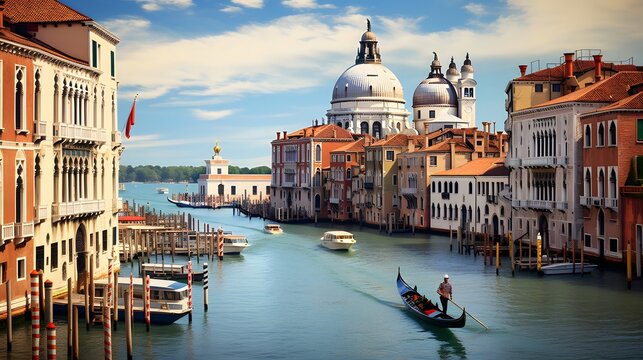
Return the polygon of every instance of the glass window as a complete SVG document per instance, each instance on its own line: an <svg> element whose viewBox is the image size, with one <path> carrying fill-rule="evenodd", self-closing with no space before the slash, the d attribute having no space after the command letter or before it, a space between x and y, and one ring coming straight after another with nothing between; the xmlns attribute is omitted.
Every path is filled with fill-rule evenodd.
<svg viewBox="0 0 643 360"><path fill-rule="evenodd" d="M435 118L435 110L430 110L429 113L429 118Z"/></svg>
<svg viewBox="0 0 643 360"><path fill-rule="evenodd" d="M430 166L437 166L437 156L430 156Z"/></svg>
<svg viewBox="0 0 643 360"><path fill-rule="evenodd" d="M637 141L643 141L643 119L637 119Z"/></svg>
<svg viewBox="0 0 643 360"><path fill-rule="evenodd" d="M552 90L550 91L555 92L560 92L561 90L561 84L552 84Z"/></svg>
<svg viewBox="0 0 643 360"><path fill-rule="evenodd" d="M543 92L543 84L535 84L535 92Z"/></svg>
<svg viewBox="0 0 643 360"><path fill-rule="evenodd" d="M394 151L392 151L388 150L387 152L386 150L386 160L389 161L393 161L394 159Z"/></svg>
<svg viewBox="0 0 643 360"><path fill-rule="evenodd" d="M17 280L22 280L26 279L26 259L27 258L24 257L17 259Z"/></svg>
<svg viewBox="0 0 643 360"><path fill-rule="evenodd" d="M50 253L51 259L51 270L54 270L58 268L58 244L57 242L51 244L51 255Z"/></svg>
<svg viewBox="0 0 643 360"><path fill-rule="evenodd" d="M618 252L618 239L616 238L610 238L609 241L609 251L612 252Z"/></svg>
<svg viewBox="0 0 643 360"><path fill-rule="evenodd" d="M585 128L585 133L584 137L585 139L584 143L584 147L588 148L591 147L591 127L590 125L586 125ZM641 121L640 119L639 121Z"/></svg>

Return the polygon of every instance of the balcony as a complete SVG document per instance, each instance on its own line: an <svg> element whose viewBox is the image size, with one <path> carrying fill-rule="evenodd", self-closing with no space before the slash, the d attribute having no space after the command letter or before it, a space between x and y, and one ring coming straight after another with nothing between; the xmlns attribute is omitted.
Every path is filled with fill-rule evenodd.
<svg viewBox="0 0 643 360"><path fill-rule="evenodd" d="M531 157L529 158L525 158L521 160L521 167L549 167L562 166L566 166L568 162L568 157Z"/></svg>
<svg viewBox="0 0 643 360"><path fill-rule="evenodd" d="M605 207L607 207L615 211L619 210L618 209L618 199L614 198L606 198L604 199L605 203Z"/></svg>
<svg viewBox="0 0 643 360"><path fill-rule="evenodd" d="M566 202L558 201L554 203L557 210L559 210L563 211L568 209L568 203Z"/></svg>
<svg viewBox="0 0 643 360"><path fill-rule="evenodd" d="M107 135L106 130L78 125L62 123L54 124L54 137L63 140L75 143L105 143L107 140Z"/></svg>
<svg viewBox="0 0 643 360"><path fill-rule="evenodd" d="M402 187L400 193L402 195L416 195L417 193L417 188L411 187Z"/></svg>
<svg viewBox="0 0 643 360"><path fill-rule="evenodd" d="M552 201L536 200L527 200L526 203L527 207L529 208L541 210L552 210L554 207L554 202Z"/></svg>
<svg viewBox="0 0 643 360"><path fill-rule="evenodd" d="M38 223L42 222L46 220L48 215L48 206L46 205L42 205L35 208L35 219Z"/></svg>
<svg viewBox="0 0 643 360"><path fill-rule="evenodd" d="M59 218L70 217L76 217L89 216L104 212L105 210L105 200L82 200L82 201L59 203L54 203L52 206L52 215Z"/></svg>
<svg viewBox="0 0 643 360"><path fill-rule="evenodd" d="M601 207L605 206L605 199L602 197L592 197L591 200L591 205L599 207Z"/></svg>
<svg viewBox="0 0 643 360"><path fill-rule="evenodd" d="M520 167L522 162L520 158L508 158L506 162L506 166L509 168L513 168Z"/></svg>
<svg viewBox="0 0 643 360"><path fill-rule="evenodd" d="M119 145L122 143L122 139L121 132L119 131L112 131L111 136L111 140L113 148L114 147Z"/></svg>
<svg viewBox="0 0 643 360"><path fill-rule="evenodd" d="M39 122L34 122L34 140L42 140L46 139L46 122L44 121L37 121Z"/></svg>
<svg viewBox="0 0 643 360"><path fill-rule="evenodd" d="M15 232L14 225L12 222L11 224L7 224L2 226L2 239L3 243L10 242L15 236Z"/></svg>
<svg viewBox="0 0 643 360"><path fill-rule="evenodd" d="M512 207L520 207L524 206L521 204L525 201L517 200L513 200L511 201L512 203Z"/></svg>
<svg viewBox="0 0 643 360"><path fill-rule="evenodd" d="M34 223L32 222L26 222L24 223L18 223L14 224L14 230L15 238L16 240L20 239L21 240L26 238L30 238L34 236Z"/></svg>
<svg viewBox="0 0 643 360"><path fill-rule="evenodd" d="M581 206L583 206L588 207L592 205L592 198L590 197L585 196L581 196L579 202Z"/></svg>

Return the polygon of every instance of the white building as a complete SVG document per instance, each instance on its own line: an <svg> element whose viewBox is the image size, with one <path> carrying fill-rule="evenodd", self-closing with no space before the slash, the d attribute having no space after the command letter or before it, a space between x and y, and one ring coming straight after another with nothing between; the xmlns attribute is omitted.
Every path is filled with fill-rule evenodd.
<svg viewBox="0 0 643 360"><path fill-rule="evenodd" d="M506 236L511 216L511 208L501 201L499 195L509 184L509 171L504 165L504 158L478 158L456 168L440 172L431 176L430 204L431 216L431 228L435 230L444 231L461 229L474 230L479 233L486 232L494 236Z"/></svg>
<svg viewBox="0 0 643 360"><path fill-rule="evenodd" d="M217 143L214 148L214 154L211 159L205 160L206 168L206 173L200 175L198 181L199 195L206 198L212 196L226 203L247 199L251 201L269 199L271 175L255 174L229 174L229 160L223 159L219 154L221 149Z"/></svg>
<svg viewBox="0 0 643 360"><path fill-rule="evenodd" d="M340 76L334 86L330 109L327 112L328 122L347 129L352 133L367 134L379 139L389 134L417 134L408 120L409 113L405 107L403 88L400 82L393 72L382 64L378 42L375 34L371 32L370 21L368 21L367 31L362 35L355 63Z"/></svg>
<svg viewBox="0 0 643 360"><path fill-rule="evenodd" d="M428 123L428 131L433 132L437 130L449 128L466 128L475 127L476 121L476 82L473 78L474 71L468 53L459 74L452 58L445 78L441 71L441 64L435 51L429 76L416 87L413 98L414 125L416 130L425 129Z"/></svg>

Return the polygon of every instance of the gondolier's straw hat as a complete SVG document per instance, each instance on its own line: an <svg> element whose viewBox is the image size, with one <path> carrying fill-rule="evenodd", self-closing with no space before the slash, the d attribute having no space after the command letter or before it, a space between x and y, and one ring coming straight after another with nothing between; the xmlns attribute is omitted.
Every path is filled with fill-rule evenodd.
<svg viewBox="0 0 643 360"><path fill-rule="evenodd" d="M448 274L445 274L444 277L446 279L450 278L449 277Z"/></svg>

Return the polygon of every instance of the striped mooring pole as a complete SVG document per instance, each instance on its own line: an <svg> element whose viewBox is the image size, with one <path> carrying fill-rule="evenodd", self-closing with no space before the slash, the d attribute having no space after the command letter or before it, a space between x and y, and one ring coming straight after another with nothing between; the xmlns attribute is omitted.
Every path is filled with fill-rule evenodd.
<svg viewBox="0 0 643 360"><path fill-rule="evenodd" d="M53 322L49 322L49 323L46 328L47 330L47 360L56 360L56 328Z"/></svg>
<svg viewBox="0 0 643 360"><path fill-rule="evenodd" d="M217 253L219 260L223 260L224 255L223 246L223 231L219 226L219 229L217 231Z"/></svg>
<svg viewBox="0 0 643 360"><path fill-rule="evenodd" d="M188 260L188 306L190 310L188 314L190 323L192 320L192 262Z"/></svg>
<svg viewBox="0 0 643 360"><path fill-rule="evenodd" d="M134 307L133 284L133 276L131 272L130 274L129 294L129 295L130 308L129 315L132 320L133 320L134 316Z"/></svg>
<svg viewBox="0 0 643 360"><path fill-rule="evenodd" d="M111 328L111 315L110 302L109 297L103 300L103 320L104 342L104 356L105 360L112 360L112 351Z"/></svg>
<svg viewBox="0 0 643 360"><path fill-rule="evenodd" d="M150 283L150 279L149 275L146 275L145 280L145 307L144 311L145 315L146 329L148 333L150 330L150 325L151 321L150 314L150 296L151 292Z"/></svg>
<svg viewBox="0 0 643 360"><path fill-rule="evenodd" d="M108 277L106 305L109 309L111 307L112 293L113 284L112 286L113 279L113 268L112 259L110 256L108 259Z"/></svg>
<svg viewBox="0 0 643 360"><path fill-rule="evenodd" d="M204 301L204 311L207 312L208 310L208 263L204 263L203 268L203 281Z"/></svg>
<svg viewBox="0 0 643 360"><path fill-rule="evenodd" d="M39 295L39 271L33 270L30 274L31 296L31 309L32 331L32 359L37 360L39 359L40 345L40 318Z"/></svg>

